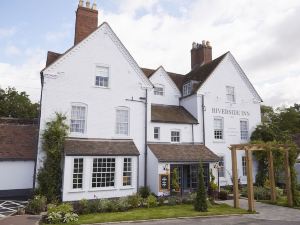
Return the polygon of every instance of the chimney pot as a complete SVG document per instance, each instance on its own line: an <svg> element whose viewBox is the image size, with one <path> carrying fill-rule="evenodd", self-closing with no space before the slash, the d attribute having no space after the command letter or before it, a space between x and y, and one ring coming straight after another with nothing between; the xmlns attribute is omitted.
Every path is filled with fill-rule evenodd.
<svg viewBox="0 0 300 225"><path fill-rule="evenodd" d="M207 47L211 47L211 45L209 41L207 41L206 44Z"/></svg>
<svg viewBox="0 0 300 225"><path fill-rule="evenodd" d="M204 39L202 42L203 47L204 46L206 46L205 41Z"/></svg>
<svg viewBox="0 0 300 225"><path fill-rule="evenodd" d="M93 11L94 10L97 10L97 5L95 1L92 6Z"/></svg>
<svg viewBox="0 0 300 225"><path fill-rule="evenodd" d="M82 7L83 7L83 0L79 0L79 6Z"/></svg>
<svg viewBox="0 0 300 225"><path fill-rule="evenodd" d="M90 8L90 1L88 0L86 2L86 8Z"/></svg>

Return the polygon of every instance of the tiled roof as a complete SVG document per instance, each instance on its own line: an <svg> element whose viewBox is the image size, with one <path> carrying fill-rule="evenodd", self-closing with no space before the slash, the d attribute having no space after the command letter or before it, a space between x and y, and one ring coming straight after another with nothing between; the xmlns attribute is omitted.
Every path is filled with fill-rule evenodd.
<svg viewBox="0 0 300 225"><path fill-rule="evenodd" d="M110 140L88 139L68 139L65 141L64 148L65 154L68 156L138 156L139 152L132 140Z"/></svg>
<svg viewBox="0 0 300 225"><path fill-rule="evenodd" d="M24 119L0 118L0 160L35 160L36 156L38 135L38 124L36 119L32 120Z"/></svg>
<svg viewBox="0 0 300 225"><path fill-rule="evenodd" d="M152 106L151 104L151 121L154 122L171 123L190 124L198 124L198 123L197 119L190 114L185 108L181 106L165 105L157 105L153 104Z"/></svg>
<svg viewBox="0 0 300 225"><path fill-rule="evenodd" d="M153 153L160 162L199 162L200 160L204 162L215 162L219 161L219 157L216 155L209 149L205 146L200 144L164 144L157 143L153 144L148 144L148 146Z"/></svg>
<svg viewBox="0 0 300 225"><path fill-rule="evenodd" d="M47 67L56 61L62 54L50 51L48 51L47 54L46 67Z"/></svg>

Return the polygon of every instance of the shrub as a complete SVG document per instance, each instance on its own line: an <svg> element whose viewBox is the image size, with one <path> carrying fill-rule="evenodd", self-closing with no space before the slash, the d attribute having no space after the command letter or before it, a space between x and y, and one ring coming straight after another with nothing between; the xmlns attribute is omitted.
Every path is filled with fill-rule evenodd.
<svg viewBox="0 0 300 225"><path fill-rule="evenodd" d="M110 205L109 200L105 199L99 199L101 200L96 200L98 201L97 212L107 212L108 210L109 205L109 203Z"/></svg>
<svg viewBox="0 0 300 225"><path fill-rule="evenodd" d="M71 204L67 203L64 203L57 206L53 204L49 204L48 206L47 217L47 221L54 224L57 223L63 223L76 222L78 219L78 215L74 213L73 212L73 208Z"/></svg>
<svg viewBox="0 0 300 225"><path fill-rule="evenodd" d="M228 198L228 194L229 194L227 190L220 190L219 195L219 199L222 200L227 200Z"/></svg>
<svg viewBox="0 0 300 225"><path fill-rule="evenodd" d="M46 211L46 207L47 201L46 197L41 195L37 195L32 198L34 199L29 200L28 204L26 208L26 212L32 214L40 214L42 212Z"/></svg>
<svg viewBox="0 0 300 225"><path fill-rule="evenodd" d="M196 198L194 203L194 207L196 211L205 212L206 212L208 207L207 202L207 198L204 181L204 174L202 163L201 161L199 164L198 177L199 175L198 184L198 188Z"/></svg>
<svg viewBox="0 0 300 225"><path fill-rule="evenodd" d="M168 205L172 206L176 205L176 197L175 196L171 196L169 197L168 198Z"/></svg>
<svg viewBox="0 0 300 225"><path fill-rule="evenodd" d="M120 199L116 200L116 206L117 206L116 210L119 211L123 212L128 210L130 207L128 200L128 198L126 197L121 197L123 198L118 198Z"/></svg>
<svg viewBox="0 0 300 225"><path fill-rule="evenodd" d="M94 213L98 212L99 201L101 200L96 199L98 200L89 200L87 204L87 213Z"/></svg>
<svg viewBox="0 0 300 225"><path fill-rule="evenodd" d="M187 195L182 198L182 203L185 204L192 204L194 202L196 195L196 193L191 193Z"/></svg>
<svg viewBox="0 0 300 225"><path fill-rule="evenodd" d="M89 213L88 206L89 202L88 204L88 200L84 199L80 200L80 201L75 203L74 205L75 211L76 212L79 214L85 214Z"/></svg>
<svg viewBox="0 0 300 225"><path fill-rule="evenodd" d="M138 208L141 204L141 199L140 195L136 194L129 196L128 197L128 204L129 204L131 208Z"/></svg>
<svg viewBox="0 0 300 225"><path fill-rule="evenodd" d="M140 187L139 190L139 195L143 198L148 198L148 197L150 194L150 188L147 186L143 186L145 187Z"/></svg>
<svg viewBox="0 0 300 225"><path fill-rule="evenodd" d="M270 190L264 187L259 187L255 186L253 187L254 193L254 199L257 200L270 200L271 198ZM241 195L245 197L248 197L248 192L247 187L244 187L241 192Z"/></svg>
<svg viewBox="0 0 300 225"><path fill-rule="evenodd" d="M147 199L147 206L148 208L152 208L157 206L157 200L155 196L151 195L149 195Z"/></svg>
<svg viewBox="0 0 300 225"><path fill-rule="evenodd" d="M158 198L157 201L158 199L158 204L161 206L165 204L166 198L162 196L163 197L158 197Z"/></svg>
<svg viewBox="0 0 300 225"><path fill-rule="evenodd" d="M179 184L179 180L178 169L176 168L173 169L172 177L172 181L171 186L173 191L178 191L180 188Z"/></svg>

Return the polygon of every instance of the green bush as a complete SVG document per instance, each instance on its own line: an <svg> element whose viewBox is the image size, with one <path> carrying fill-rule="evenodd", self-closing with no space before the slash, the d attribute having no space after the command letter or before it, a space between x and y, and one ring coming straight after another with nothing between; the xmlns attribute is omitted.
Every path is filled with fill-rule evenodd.
<svg viewBox="0 0 300 225"><path fill-rule="evenodd" d="M42 212L46 211L47 201L46 197L41 195L37 195L32 198L34 199L29 200L28 204L25 210L27 213L32 214L40 214Z"/></svg>
<svg viewBox="0 0 300 225"><path fill-rule="evenodd" d="M87 213L94 213L98 212L98 209L100 200L96 199L97 200L89 200L87 204Z"/></svg>
<svg viewBox="0 0 300 225"><path fill-rule="evenodd" d="M97 200L98 204L97 208L97 212L106 212L108 211L109 203L110 205L109 200L105 199L99 199L101 200Z"/></svg>
<svg viewBox="0 0 300 225"><path fill-rule="evenodd" d="M254 192L254 199L257 200L270 200L271 198L270 190L264 187L259 186L261 187L254 186L253 188ZM247 187L244 187L241 192L241 195L245 197L248 197L248 192Z"/></svg>
<svg viewBox="0 0 300 225"><path fill-rule="evenodd" d="M128 200L128 198L126 197L121 197L123 198L118 198L120 199L116 200L116 204L117 206L116 210L119 211L123 212L128 210L130 207Z"/></svg>
<svg viewBox="0 0 300 225"><path fill-rule="evenodd" d="M78 219L78 215L74 213L73 212L73 207L71 204L67 203L65 203L58 205L50 204L48 205L47 218L47 222L50 223L54 224L59 223L63 223L76 222Z"/></svg>
<svg viewBox="0 0 300 225"><path fill-rule="evenodd" d="M131 208L138 208L141 204L142 199L141 198L139 194L133 194L135 195L128 196L128 202Z"/></svg>
<svg viewBox="0 0 300 225"><path fill-rule="evenodd" d="M163 197L158 197L158 198L157 201L158 199L158 204L161 206L165 204L166 198L162 196Z"/></svg>
<svg viewBox="0 0 300 225"><path fill-rule="evenodd" d="M169 197L168 198L168 205L172 206L176 205L177 201L176 203L176 197L175 196L171 196Z"/></svg>
<svg viewBox="0 0 300 225"><path fill-rule="evenodd" d="M85 214L89 213L88 204L89 204L88 201L89 200L84 199L80 200L79 202L77 202L74 204L75 212L79 214Z"/></svg>
<svg viewBox="0 0 300 225"><path fill-rule="evenodd" d="M149 195L147 199L147 207L150 208L156 207L158 205L156 197L152 195Z"/></svg>
<svg viewBox="0 0 300 225"><path fill-rule="evenodd" d="M139 195L143 198L148 198L148 197L150 194L150 188L147 186L143 186L145 187L140 187L139 190Z"/></svg>
<svg viewBox="0 0 300 225"><path fill-rule="evenodd" d="M196 211L205 212L206 212L208 207L207 202L207 196L204 181L204 172L202 162L199 163L198 178L198 187L195 201L194 202L194 208Z"/></svg>
<svg viewBox="0 0 300 225"><path fill-rule="evenodd" d="M227 190L220 190L219 195L219 199L222 200L227 200L228 198L228 194L229 194Z"/></svg>

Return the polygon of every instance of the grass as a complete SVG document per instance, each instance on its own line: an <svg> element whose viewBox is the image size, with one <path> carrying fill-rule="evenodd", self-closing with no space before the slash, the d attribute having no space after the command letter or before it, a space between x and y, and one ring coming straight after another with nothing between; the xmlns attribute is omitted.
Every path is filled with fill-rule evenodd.
<svg viewBox="0 0 300 225"><path fill-rule="evenodd" d="M79 217L79 221L75 223L69 223L72 224L88 224L109 222L130 221L156 219L174 218L183 217L209 216L216 215L244 214L249 213L243 209L236 209L226 204L222 204L214 205L210 208L209 208L208 212L198 212L194 210L193 205L188 205L182 204L184 205L168 206L162 206L154 208L143 208L133 209L129 211L125 212L101 213L82 215Z"/></svg>
<svg viewBox="0 0 300 225"><path fill-rule="evenodd" d="M277 201L275 202L270 201L272 200L260 200L260 202L269 204L281 206L285 207L289 207L288 205L287 198L288 197L285 196L277 198ZM292 208L299 209L300 209L300 207L294 207Z"/></svg>

